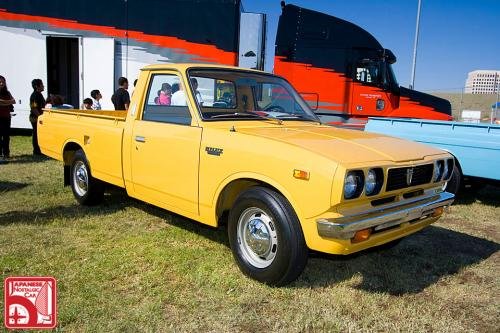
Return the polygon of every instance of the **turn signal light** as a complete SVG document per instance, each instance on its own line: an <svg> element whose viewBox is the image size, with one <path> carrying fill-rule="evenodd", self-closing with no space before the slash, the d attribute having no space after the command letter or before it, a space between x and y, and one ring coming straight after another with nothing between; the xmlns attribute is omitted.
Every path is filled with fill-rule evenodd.
<svg viewBox="0 0 500 333"><path fill-rule="evenodd" d="M365 229L357 231L354 236L351 240L352 243L357 243L368 240L371 234L372 230L370 227L369 229Z"/></svg>
<svg viewBox="0 0 500 333"><path fill-rule="evenodd" d="M435 209L431 216L434 217L436 217L442 215L444 211L444 208L443 207L439 207Z"/></svg>
<svg viewBox="0 0 500 333"><path fill-rule="evenodd" d="M309 172L301 170L295 169L294 170L293 174L294 178L305 180L309 180L310 174L309 176Z"/></svg>

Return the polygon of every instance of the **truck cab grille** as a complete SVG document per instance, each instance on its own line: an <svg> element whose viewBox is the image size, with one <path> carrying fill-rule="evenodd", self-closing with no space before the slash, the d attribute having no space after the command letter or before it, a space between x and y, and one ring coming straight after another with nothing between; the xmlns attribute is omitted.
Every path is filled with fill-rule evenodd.
<svg viewBox="0 0 500 333"><path fill-rule="evenodd" d="M433 164L426 164L413 167L409 167L397 168L389 169L388 174L388 178L387 182L386 191L391 191L410 187L424 184L428 183L432 180L433 172Z"/></svg>

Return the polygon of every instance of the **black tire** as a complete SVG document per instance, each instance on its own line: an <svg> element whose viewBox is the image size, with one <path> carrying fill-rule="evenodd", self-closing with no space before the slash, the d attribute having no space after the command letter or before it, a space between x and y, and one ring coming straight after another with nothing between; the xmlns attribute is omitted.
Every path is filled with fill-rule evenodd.
<svg viewBox="0 0 500 333"><path fill-rule="evenodd" d="M448 181L446 186L445 191L452 193L456 195L459 192L461 184L462 177L461 173L459 169L455 164L454 166L450 180Z"/></svg>
<svg viewBox="0 0 500 333"><path fill-rule="evenodd" d="M104 193L104 186L103 182L92 177L90 166L82 149L75 152L71 166L70 179L70 183L74 196L79 203L83 205L95 205L102 202Z"/></svg>
<svg viewBox="0 0 500 333"><path fill-rule="evenodd" d="M292 207L285 197L273 190L263 187L256 186L245 191L239 195L229 213L228 226L229 241L233 255L241 271L248 276L258 281L275 286L285 285L295 280L302 272L307 262L308 256L308 251L299 221Z"/></svg>

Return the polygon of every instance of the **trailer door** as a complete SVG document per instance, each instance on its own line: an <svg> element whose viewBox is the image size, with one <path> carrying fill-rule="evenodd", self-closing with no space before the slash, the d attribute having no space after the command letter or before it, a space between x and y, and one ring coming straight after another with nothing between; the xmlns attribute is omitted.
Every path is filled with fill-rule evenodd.
<svg viewBox="0 0 500 333"><path fill-rule="evenodd" d="M246 13L242 12L240 18L239 45L239 57L238 66L245 68L264 70L266 31L266 18L265 14L253 13Z"/></svg>
<svg viewBox="0 0 500 333"><path fill-rule="evenodd" d="M80 105L84 98L90 98L90 92L95 89L99 90L103 97L101 101L102 108L106 110L113 110L114 106L111 102L111 97L114 92L114 38L90 38L84 37L82 40L82 59L81 63L82 69L82 78L81 82Z"/></svg>

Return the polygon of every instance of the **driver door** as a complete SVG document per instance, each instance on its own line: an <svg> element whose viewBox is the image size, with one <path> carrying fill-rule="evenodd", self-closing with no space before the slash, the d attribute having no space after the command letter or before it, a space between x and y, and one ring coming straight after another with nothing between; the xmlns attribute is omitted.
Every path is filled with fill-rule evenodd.
<svg viewBox="0 0 500 333"><path fill-rule="evenodd" d="M177 212L181 211L198 214L198 179L199 153L202 129L192 123L192 114L188 106L175 106L168 104L160 104L159 97L167 83L171 86L180 83L180 77L174 72L153 73L152 75L140 119L135 120L132 131L131 163L132 181L136 195L145 201L157 204L162 207Z"/></svg>
<svg viewBox="0 0 500 333"><path fill-rule="evenodd" d="M387 92L380 87L380 84L382 76L378 63L374 62L363 63L362 61L356 64L354 69L351 93L351 97L350 110L352 115L364 118L370 116L384 116L386 111L390 109L390 98Z"/></svg>

